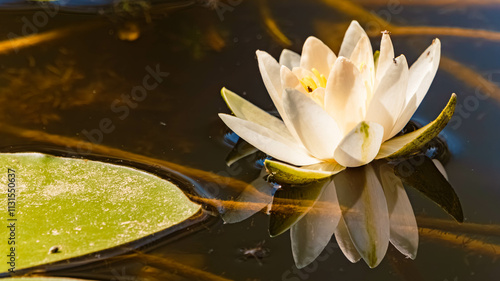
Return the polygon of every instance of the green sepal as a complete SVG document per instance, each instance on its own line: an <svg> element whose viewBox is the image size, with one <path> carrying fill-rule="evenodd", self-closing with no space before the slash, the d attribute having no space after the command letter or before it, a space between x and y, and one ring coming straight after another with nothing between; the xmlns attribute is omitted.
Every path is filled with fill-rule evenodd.
<svg viewBox="0 0 500 281"><path fill-rule="evenodd" d="M381 159L385 158L392 159L403 158L414 154L422 149L426 144L437 136L444 128L450 120L453 115L457 101L456 94L453 93L447 105L436 119L427 125L417 130L407 134L393 138L383 143L379 152L375 159Z"/></svg>
<svg viewBox="0 0 500 281"><path fill-rule="evenodd" d="M270 174L272 180L278 183L285 184L289 184L302 185L311 183L319 181L327 178L345 169L346 168L336 163L334 171L327 171L311 170L297 167L289 165L284 163L271 160L265 160L264 164L268 173Z"/></svg>

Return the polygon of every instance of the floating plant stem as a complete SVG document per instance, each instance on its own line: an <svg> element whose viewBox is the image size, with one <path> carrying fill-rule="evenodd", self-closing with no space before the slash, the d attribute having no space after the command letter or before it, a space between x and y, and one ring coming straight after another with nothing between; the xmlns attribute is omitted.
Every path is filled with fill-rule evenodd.
<svg viewBox="0 0 500 281"><path fill-rule="evenodd" d="M454 232L459 233L465 233L477 235L495 236L500 237L500 225L492 224L487 224L467 223L457 224L455 221L442 219L433 218L421 216L417 216L417 220L418 224L421 228L438 229L444 231Z"/></svg>
<svg viewBox="0 0 500 281"><path fill-rule="evenodd" d="M500 39L500 32L478 29L472 29L456 27L444 27L422 26L401 26L390 23L373 13L364 8L360 5L347 0L320 0L325 4L336 10L342 14L350 15L362 23L367 25L367 34L370 36L379 36L381 31L388 30L395 36L420 35L445 36L450 36L472 38L498 42Z"/></svg>
<svg viewBox="0 0 500 281"><path fill-rule="evenodd" d="M267 0L260 0L258 3L260 11L261 16L268 31L277 42L284 47L288 47L292 45L292 43L281 30L273 17Z"/></svg>
<svg viewBox="0 0 500 281"><path fill-rule="evenodd" d="M136 259L145 264L155 267L161 268L162 270L166 270L177 273L177 275L184 277L190 280L213 281L230 281L232 280L214 274L209 272L204 271L178 262L168 258L151 255L138 252L133 254L120 256L115 258L117 260L121 260Z"/></svg>
<svg viewBox="0 0 500 281"><path fill-rule="evenodd" d="M222 176L217 174L171 162L164 160L149 157L98 144L95 144L69 137L46 133L41 131L24 129L24 128L13 126L4 123L0 123L0 132L35 141L43 143L51 144L73 150L89 150L90 153L119 158L147 164L154 164L166 167L177 171L187 176L223 186L231 187L233 189L242 191L249 184L242 181L229 177Z"/></svg>
<svg viewBox="0 0 500 281"><path fill-rule="evenodd" d="M475 239L465 235L458 235L455 233L446 232L444 231L426 228L419 228L419 233L421 236L423 238L441 241L446 243L451 246L457 246L462 248L466 250L496 258L498 257L498 253L500 253L500 245L485 242L478 239Z"/></svg>
<svg viewBox="0 0 500 281"><path fill-rule="evenodd" d="M480 94L491 97L500 102L500 89L497 84L487 79L471 68L465 65L458 61L452 59L448 57L442 56L440 65L442 69L446 71L456 77L460 81L476 89L481 90Z"/></svg>
<svg viewBox="0 0 500 281"><path fill-rule="evenodd" d="M444 27L426 26L398 26L392 25L390 28L391 34L395 36L404 36L421 35L444 36L450 36L470 38L477 39L481 39L489 41L500 42L500 32L493 31L480 29L474 29L455 27L450 27L442 26Z"/></svg>
<svg viewBox="0 0 500 281"><path fill-rule="evenodd" d="M454 8L458 6L488 6L498 4L500 4L500 0L422 0L418 1L402 1L394 2L397 6L401 5L402 6L442 6L453 5ZM388 5L388 0L353 0L356 4L375 6L379 6L383 5L384 6Z"/></svg>
<svg viewBox="0 0 500 281"><path fill-rule="evenodd" d="M106 22L102 21L95 21L93 22L85 22L81 24L48 31L29 35L25 36L21 36L13 35L6 40L0 41L0 54L7 54L12 52L16 52L20 49L35 46L40 44L58 39L69 35L73 35L77 32L81 32L101 26Z"/></svg>

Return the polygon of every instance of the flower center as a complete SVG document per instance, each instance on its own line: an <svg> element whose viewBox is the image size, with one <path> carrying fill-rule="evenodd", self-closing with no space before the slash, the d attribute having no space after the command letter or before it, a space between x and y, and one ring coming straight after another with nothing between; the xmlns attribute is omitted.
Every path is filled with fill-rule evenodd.
<svg viewBox="0 0 500 281"><path fill-rule="evenodd" d="M299 80L301 84L308 93L310 93L317 89L319 83L319 87L325 88L326 86L327 79L326 78L323 74L320 74L318 70L314 68L313 67L312 72L314 75L314 78L310 76L306 76Z"/></svg>

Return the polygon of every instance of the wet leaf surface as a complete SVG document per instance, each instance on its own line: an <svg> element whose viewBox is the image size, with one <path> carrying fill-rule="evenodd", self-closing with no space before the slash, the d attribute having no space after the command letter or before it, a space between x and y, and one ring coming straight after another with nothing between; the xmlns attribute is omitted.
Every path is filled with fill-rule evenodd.
<svg viewBox="0 0 500 281"><path fill-rule="evenodd" d="M7 254L15 252L15 270L77 257L123 245L166 229L183 222L199 212L201 206L190 201L177 185L154 175L132 168L94 161L79 159L58 157L37 153L0 154L0 181L9 184L12 190L3 189L2 205L7 206L7 197L12 201L10 212L1 212L0 219L12 223L11 235L14 234L15 245L1 244L0 252ZM11 265L2 262L1 272L6 272ZM130 251L134 245L129 245ZM94 258L101 256L96 254Z"/></svg>

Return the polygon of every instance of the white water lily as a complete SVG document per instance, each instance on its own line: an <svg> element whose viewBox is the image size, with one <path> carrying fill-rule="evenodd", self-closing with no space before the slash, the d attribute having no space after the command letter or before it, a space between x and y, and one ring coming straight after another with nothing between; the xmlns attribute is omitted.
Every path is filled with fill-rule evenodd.
<svg viewBox="0 0 500 281"><path fill-rule="evenodd" d="M222 93L228 105L236 116L220 114L221 119L238 135L262 151L275 158L294 165L327 173L333 174L345 167L355 167L365 165L373 160L390 156L419 137L418 133L412 138L395 140L394 136L401 131L421 103L429 88L437 70L440 58L440 42L437 38L409 69L404 54L394 58L394 51L388 31L382 34L381 48L377 59L375 60L368 36L357 22L353 21L347 31L338 56L316 37L309 37L303 45L302 56L289 50L283 51L278 62L266 52L257 51L258 62L263 81L282 119L277 118L256 107L232 92L224 88Z"/></svg>
<svg viewBox="0 0 500 281"><path fill-rule="evenodd" d="M393 46L388 31L382 34L381 48L375 57L367 35L357 22L353 21L347 31L338 56L316 37L309 37L304 44L301 56L289 50L283 51L278 62L266 52L256 51L262 78L270 96L281 117L281 120L260 109L229 90L222 88L222 95L234 115L219 114L224 123L247 142L281 162L265 160L266 169L276 182L292 185L311 185L323 183L322 192L318 193L314 204L306 208L324 210L327 202L326 212L303 212L270 231L273 236L286 231L290 227L293 254L297 267L302 268L317 258L334 234L342 251L351 262L358 262L362 257L371 268L377 266L385 255L389 242L407 257L415 258L418 245L418 230L412 208L401 181L390 166L371 161L378 159L392 159L411 155L420 149L443 129L453 114L456 102L455 93L437 119L416 131L400 136L396 136L408 122L424 98L436 73L440 58L440 41L436 39L409 69L404 55L394 58ZM260 179L257 187L248 189L253 191L240 197L262 206L269 204L272 190ZM253 212L227 212L223 217L226 222L235 222L250 216Z"/></svg>

